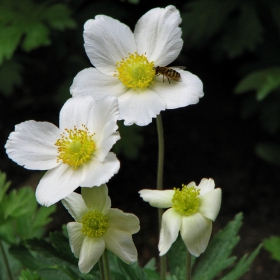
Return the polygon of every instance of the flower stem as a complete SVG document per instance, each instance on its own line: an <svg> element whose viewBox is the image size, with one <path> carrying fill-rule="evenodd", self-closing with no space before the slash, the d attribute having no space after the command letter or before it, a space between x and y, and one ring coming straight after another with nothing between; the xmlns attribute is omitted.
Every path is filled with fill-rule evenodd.
<svg viewBox="0 0 280 280"><path fill-rule="evenodd" d="M105 276L104 265L102 255L101 258L99 260L99 264L100 276L100 280L105 280Z"/></svg>
<svg viewBox="0 0 280 280"><path fill-rule="evenodd" d="M13 280L13 278L9 264L7 256L3 245L1 241L0 242L0 247L3 257L7 271L7 272L9 279L9 280Z"/></svg>
<svg viewBox="0 0 280 280"><path fill-rule="evenodd" d="M163 128L161 115L159 114L156 119L157 124L158 140L158 160L157 181L157 190L162 190L163 188L163 176L164 156L164 143ZM166 276L166 255L165 255L160 258L160 270L161 280L165 280ZM159 208L158 209L159 230L160 230L163 211L163 209Z"/></svg>
<svg viewBox="0 0 280 280"><path fill-rule="evenodd" d="M187 250L186 259L186 280L191 280L191 255L187 249L186 252Z"/></svg>
<svg viewBox="0 0 280 280"><path fill-rule="evenodd" d="M104 268L105 272L105 278L106 280L110 280L110 273L109 264L107 251L106 248L102 256L103 260L104 267L105 269Z"/></svg>

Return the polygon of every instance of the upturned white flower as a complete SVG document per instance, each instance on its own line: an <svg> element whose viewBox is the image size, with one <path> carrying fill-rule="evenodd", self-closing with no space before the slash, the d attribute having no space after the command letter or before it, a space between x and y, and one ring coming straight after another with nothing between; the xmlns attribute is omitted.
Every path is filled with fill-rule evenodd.
<svg viewBox="0 0 280 280"><path fill-rule="evenodd" d="M139 192L144 201L149 202L151 206L162 208L171 208L163 213L160 235L159 246L160 256L165 254L170 248L172 244L177 238L179 231L184 242L189 252L194 256L198 256L205 251L209 241L212 229L212 223L216 218L220 209L221 201L221 188L214 189L215 185L213 179L202 179L198 186L193 182L182 186L182 190L174 188L174 190L142 190Z"/></svg>
<svg viewBox="0 0 280 280"><path fill-rule="evenodd" d="M181 22L179 11L172 5L165 8L155 8L149 11L138 20L133 34L128 26L110 17L103 15L98 15L93 19L87 21L84 26L84 32L85 50L91 62L95 67L85 69L78 73L73 82L70 91L73 96L78 96L82 94L92 94L97 101L105 95L112 95L118 98L120 113L119 119L123 119L126 126L135 123L141 126L149 124L162 110L178 108L197 103L203 95L203 88L201 80L196 76L187 71L176 69L182 78L180 82L156 74L156 67L165 67L174 61L180 53L183 45L181 28L178 27Z"/></svg>
<svg viewBox="0 0 280 280"><path fill-rule="evenodd" d="M59 128L52 123L44 122L37 122L32 120L21 123L15 126L15 131L11 133L5 146L8 156L18 164L23 166L27 169L36 170L48 170L40 181L37 187L36 194L37 201L42 205L49 206L53 204L72 193L79 186L87 187L98 186L107 182L114 174L118 172L120 164L115 155L109 150L120 137L117 131L117 126L116 122L119 114L117 99L114 97L106 97L96 103L92 96L84 96L77 98L70 98L61 109L59 123Z"/></svg>
<svg viewBox="0 0 280 280"><path fill-rule="evenodd" d="M108 195L107 185L103 185L98 188L94 187L90 189L88 188L82 188L82 196L74 192L61 201L76 222L71 222L67 224L67 228L71 249L74 254L79 260L79 268L81 272L86 273L90 271L99 259L106 248L116 255L126 263L130 264L137 260L137 251L132 239L132 234L138 232L140 228L138 219L134 214L125 213L118 209L111 208L111 201Z"/></svg>

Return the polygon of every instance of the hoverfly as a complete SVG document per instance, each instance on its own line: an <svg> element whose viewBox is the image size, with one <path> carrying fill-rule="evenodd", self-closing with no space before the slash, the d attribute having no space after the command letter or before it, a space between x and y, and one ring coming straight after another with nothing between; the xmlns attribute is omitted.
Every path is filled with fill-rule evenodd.
<svg viewBox="0 0 280 280"><path fill-rule="evenodd" d="M171 68L170 67L166 67L156 66L158 67L154 67L155 73L157 76L162 75L163 75L163 81L164 83L164 78L165 76L168 80L168 81L170 85L170 81L169 78L170 78L178 82L182 81L181 80L181 76L180 73L173 69L174 68L184 69L187 67L181 66L175 66Z"/></svg>

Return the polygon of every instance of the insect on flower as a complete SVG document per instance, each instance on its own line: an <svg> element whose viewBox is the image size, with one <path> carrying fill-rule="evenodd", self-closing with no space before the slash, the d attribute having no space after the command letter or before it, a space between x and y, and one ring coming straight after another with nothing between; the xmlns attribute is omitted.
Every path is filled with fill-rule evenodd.
<svg viewBox="0 0 280 280"><path fill-rule="evenodd" d="M187 68L184 66L175 66L172 68L168 67L165 67L157 66L158 67L154 67L155 72L157 76L162 75L163 75L163 81L164 83L164 78L165 76L168 80L168 81L170 85L170 81L169 78L170 78L178 82L181 82L181 77L180 73L173 69L174 68L183 69Z"/></svg>

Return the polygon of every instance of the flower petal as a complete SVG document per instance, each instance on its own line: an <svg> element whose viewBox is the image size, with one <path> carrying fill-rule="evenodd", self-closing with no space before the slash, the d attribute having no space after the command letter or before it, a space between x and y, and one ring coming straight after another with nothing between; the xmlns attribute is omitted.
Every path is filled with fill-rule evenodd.
<svg viewBox="0 0 280 280"><path fill-rule="evenodd" d="M119 81L117 77L113 76L106 75L100 72L94 68L86 68L78 73L74 78L73 83L70 88L70 93L74 96L85 95L89 94L93 96L95 100L99 100L105 96L110 95L118 97L127 91L127 88L123 84L123 83ZM103 89L106 88L106 90Z"/></svg>
<svg viewBox="0 0 280 280"><path fill-rule="evenodd" d="M182 33L181 28L178 27L181 22L179 11L175 7L170 5L165 8L155 8L149 11L144 15L140 18L135 27L134 33L136 42L137 48L138 53L142 54L146 53L147 56L150 61L154 61L155 66L165 66L169 64L175 60L179 54L181 50L183 45L183 41L181 37Z"/></svg>
<svg viewBox="0 0 280 280"><path fill-rule="evenodd" d="M122 211L118 209L110 209L108 213L107 212L108 221L110 228L117 229L128 232L131 234L133 234L139 231L140 230L139 219L134 215L129 213L125 213Z"/></svg>
<svg viewBox="0 0 280 280"><path fill-rule="evenodd" d="M197 187L200 189L200 196L202 196L211 191L214 190L215 186L214 180L210 178L210 179L203 178Z"/></svg>
<svg viewBox="0 0 280 280"><path fill-rule="evenodd" d="M164 101L166 105L166 109L173 109L183 107L189 105L198 103L199 98L203 97L203 85L201 81L198 77L187 71L180 71L181 81L179 82L169 79L171 84L165 79L164 83L161 76L155 78L155 83L151 86L151 90L157 93Z"/></svg>
<svg viewBox="0 0 280 280"><path fill-rule="evenodd" d="M82 224L80 223L75 222L71 222L67 224L67 230L69 237L69 241L71 249L71 250L78 259L79 256L83 241L85 237L81 230L82 230Z"/></svg>
<svg viewBox="0 0 280 280"><path fill-rule="evenodd" d="M170 248L173 243L176 239L178 235L182 220L182 215L181 215L173 209L171 208L164 212L164 213L162 217L162 221L160 233L160 238L158 247L160 252L160 256L164 255Z"/></svg>
<svg viewBox="0 0 280 280"><path fill-rule="evenodd" d="M137 251L132 239L132 235L129 232L123 231L116 229L109 228L103 236L104 239L106 244L106 248L112 252L116 255L123 261L128 264L133 263L137 261Z"/></svg>
<svg viewBox="0 0 280 280"><path fill-rule="evenodd" d="M130 90L118 98L119 102L120 115L118 119L123 119L125 125L131 125L135 123L140 126L144 126L152 122L152 118L154 118L161 112L159 111L165 110L165 104L163 100L154 92L149 89L145 89L145 91L137 92L133 90Z"/></svg>
<svg viewBox="0 0 280 280"><path fill-rule="evenodd" d="M90 128L95 134L94 138L96 141L97 151L96 149L95 156L102 162L112 147L120 137L119 132L117 132L118 127L117 122L119 115L119 111L118 102L117 98L111 96L107 96L98 101L94 109L92 121L92 127Z"/></svg>
<svg viewBox="0 0 280 280"><path fill-rule="evenodd" d="M46 122L37 122L32 120L30 121L23 122L15 126L15 131L10 134L5 146L8 156L19 165L23 166L27 169L38 170L45 170L53 168L59 165L57 162L57 148L54 144L60 136L60 130L54 125L50 123Z"/></svg>
<svg viewBox="0 0 280 280"><path fill-rule="evenodd" d="M100 258L103 253L105 249L105 243L103 239L104 238L91 238L86 236L82 244L82 245L79 258L79 270L83 273L87 273L90 271Z"/></svg>
<svg viewBox="0 0 280 280"><path fill-rule="evenodd" d="M60 129L64 131L65 128L72 129L76 126L78 129L83 127L81 126L84 125L87 127L91 126L91 124L93 116L94 108L96 104L96 103L93 97L89 95L83 95L85 96L80 96L73 98L68 99L63 106L60 112Z"/></svg>
<svg viewBox="0 0 280 280"><path fill-rule="evenodd" d="M36 190L36 198L39 203L45 206L49 206L68 196L79 186L81 181L85 178L84 170L83 168L79 168L75 170L71 168L66 164L62 164L57 167L53 169L47 171L39 183Z"/></svg>
<svg viewBox="0 0 280 280"><path fill-rule="evenodd" d="M132 32L128 26L110 17L102 15L97 15L94 20L89 20L85 23L84 28L84 38L85 44L84 44L86 52L92 64L101 72L109 75L113 75L116 68L116 62L119 61L128 56L129 53L134 53L136 50L136 46L134 36Z"/></svg>
<svg viewBox="0 0 280 280"><path fill-rule="evenodd" d="M86 177L80 182L80 186L84 187L88 187L99 186L105 183L107 183L112 176L117 173L120 167L120 163L116 157L115 153L109 152L103 162L101 162L96 158L94 157L90 163L84 166L85 174L86 172Z"/></svg>
<svg viewBox="0 0 280 280"><path fill-rule="evenodd" d="M84 214L88 212L88 209L84 201L84 200L80 194L73 192L65 198L61 200L61 201L63 205L68 211L70 214L75 220L75 221L80 222Z"/></svg>
<svg viewBox="0 0 280 280"><path fill-rule="evenodd" d="M190 216L184 217L183 216L180 232L183 240L190 253L191 254L197 257L202 253L204 252L209 242L210 237L212 229L212 221L204 217L199 213Z"/></svg>
<svg viewBox="0 0 280 280"><path fill-rule="evenodd" d="M200 198L200 203L199 212L205 217L213 221L215 220L220 210L221 204L221 190L222 189L218 188L211 191L210 191L201 197Z"/></svg>
<svg viewBox="0 0 280 280"><path fill-rule="evenodd" d="M86 188L82 188L82 191L81 191L83 199L86 205L90 210L95 211L101 212L103 213L108 211L111 206L111 200L109 196L108 195L108 189L105 183L99 187Z"/></svg>
<svg viewBox="0 0 280 280"><path fill-rule="evenodd" d="M168 208L172 206L172 199L174 194L174 190L151 190L145 189L138 192L144 201L149 202L150 205L154 207L161 208Z"/></svg>

